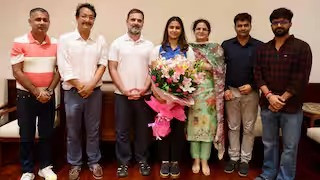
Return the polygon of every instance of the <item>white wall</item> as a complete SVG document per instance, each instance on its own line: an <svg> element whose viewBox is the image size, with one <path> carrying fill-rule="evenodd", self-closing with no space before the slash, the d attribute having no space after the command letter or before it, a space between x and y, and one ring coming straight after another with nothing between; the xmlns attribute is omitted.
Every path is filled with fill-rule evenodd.
<svg viewBox="0 0 320 180"><path fill-rule="evenodd" d="M87 0L94 4L97 10L97 17L94 28L94 32L103 34L106 38L109 44L117 37L126 32L126 28L125 21L127 13L131 8L138 8L144 11L145 15L145 23L143 33L146 38L152 40L156 45L160 43L162 37L165 24L168 18L172 16L179 16L183 19L189 40L193 41L193 35L191 31L191 25L194 20L201 17L209 20L213 26L213 30L211 36L211 40L219 43L228 38L234 36L233 19L236 14L242 12L249 12L253 17L253 27L251 35L263 41L269 41L273 36L270 27L269 16L273 9L281 7L286 7L292 10L294 14L291 33L309 43L313 52L313 64L310 81L320 83L319 69L320 67L320 37L318 34L320 31L320 15L319 10L320 4L319 0L249 0L226 0L222 1L212 0L201 0L197 1L185 0L91 0ZM63 33L74 30L75 26L75 9L78 3L87 1L72 0L1 0L2 8L0 12L0 22L1 26L0 33L0 102L2 105L6 98L6 86L5 79L12 78L12 74L9 59L9 53L12 41L14 37L19 36L30 30L27 22L29 10L35 7L43 7L49 11L51 18L51 25L49 30L49 34L56 37Z"/></svg>

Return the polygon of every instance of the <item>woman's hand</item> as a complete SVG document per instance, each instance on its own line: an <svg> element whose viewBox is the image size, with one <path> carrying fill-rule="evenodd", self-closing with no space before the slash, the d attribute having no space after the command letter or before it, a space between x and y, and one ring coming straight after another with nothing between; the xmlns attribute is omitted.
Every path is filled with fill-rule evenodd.
<svg viewBox="0 0 320 180"><path fill-rule="evenodd" d="M155 90L154 87L154 85L152 85L151 88L153 95L161 104L165 104L166 102L166 100L162 99Z"/></svg>

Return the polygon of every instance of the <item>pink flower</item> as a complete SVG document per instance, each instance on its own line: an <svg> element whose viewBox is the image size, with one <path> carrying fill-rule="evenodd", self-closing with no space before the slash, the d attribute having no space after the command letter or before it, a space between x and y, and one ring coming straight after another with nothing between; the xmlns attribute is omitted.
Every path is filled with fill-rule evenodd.
<svg viewBox="0 0 320 180"><path fill-rule="evenodd" d="M177 74L182 75L180 74L184 75L185 73L185 71L182 67L176 66L175 71Z"/></svg>
<svg viewBox="0 0 320 180"><path fill-rule="evenodd" d="M166 80L168 84L171 84L172 82L172 78L169 78Z"/></svg>
<svg viewBox="0 0 320 180"><path fill-rule="evenodd" d="M156 81L156 76L152 75L152 77L151 77L154 82Z"/></svg>
<svg viewBox="0 0 320 180"><path fill-rule="evenodd" d="M159 85L159 83L155 83L155 86L158 87Z"/></svg>
<svg viewBox="0 0 320 180"><path fill-rule="evenodd" d="M181 92L183 91L179 88L175 91L177 92Z"/></svg>

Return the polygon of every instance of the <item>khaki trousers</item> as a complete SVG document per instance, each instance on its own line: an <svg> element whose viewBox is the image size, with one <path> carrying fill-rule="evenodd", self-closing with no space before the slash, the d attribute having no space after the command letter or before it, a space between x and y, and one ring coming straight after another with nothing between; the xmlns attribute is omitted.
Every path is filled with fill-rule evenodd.
<svg viewBox="0 0 320 180"><path fill-rule="evenodd" d="M230 87L232 93L234 98L231 100L225 102L228 123L229 131L228 130L229 146L228 151L230 159L236 161L240 160L241 158L241 162L245 162L247 163L251 160L252 154L252 150L254 142L254 138L253 131L255 123L257 116L259 97L257 91L252 91L246 95L241 95L238 89ZM242 122L243 132L241 148L240 147L240 130L241 124ZM240 155L240 151L241 149L241 157Z"/></svg>

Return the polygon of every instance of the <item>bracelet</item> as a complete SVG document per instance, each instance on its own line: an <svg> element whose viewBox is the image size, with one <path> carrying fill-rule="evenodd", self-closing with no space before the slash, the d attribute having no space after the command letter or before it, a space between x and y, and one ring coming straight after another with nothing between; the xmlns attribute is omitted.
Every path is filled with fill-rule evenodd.
<svg viewBox="0 0 320 180"><path fill-rule="evenodd" d="M269 94L272 94L272 91L268 91L268 92L264 94L266 98Z"/></svg>
<svg viewBox="0 0 320 180"><path fill-rule="evenodd" d="M269 99L273 94L271 92L267 94L266 97L268 99L269 101Z"/></svg>

